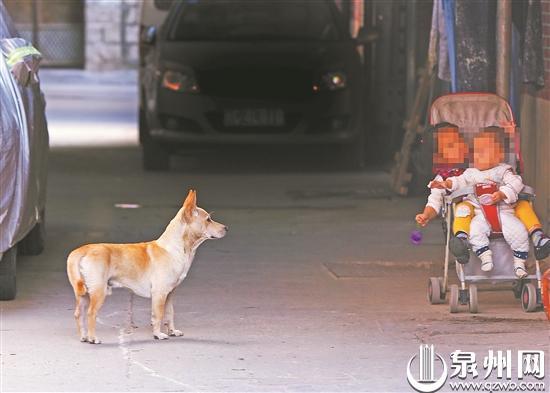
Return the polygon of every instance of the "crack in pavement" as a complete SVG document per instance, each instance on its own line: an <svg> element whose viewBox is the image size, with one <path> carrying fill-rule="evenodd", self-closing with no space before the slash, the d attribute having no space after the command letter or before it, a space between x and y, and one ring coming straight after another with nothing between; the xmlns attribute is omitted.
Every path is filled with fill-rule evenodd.
<svg viewBox="0 0 550 393"><path fill-rule="evenodd" d="M123 358L126 364L126 378L131 379L131 370L132 366L137 366L147 373L151 377L158 378L182 387L186 388L191 391L196 391L197 387L185 383L170 377L166 376L136 360L132 358L129 346L134 331L133 310L133 304L134 294L130 293L129 306L127 310L127 319L124 326L120 326L112 325L102 320L98 317L97 319L98 323L111 328L118 329L118 346L121 352ZM116 311L109 314L109 317L121 313L121 311Z"/></svg>

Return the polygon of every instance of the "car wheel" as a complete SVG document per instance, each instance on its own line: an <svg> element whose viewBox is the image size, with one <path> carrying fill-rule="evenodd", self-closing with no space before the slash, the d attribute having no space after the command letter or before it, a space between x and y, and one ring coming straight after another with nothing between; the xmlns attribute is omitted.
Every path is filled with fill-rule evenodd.
<svg viewBox="0 0 550 393"><path fill-rule="evenodd" d="M169 170L170 166L170 157L169 152L158 143L148 138L142 143L143 157L143 166L145 170L154 171L165 171Z"/></svg>
<svg viewBox="0 0 550 393"><path fill-rule="evenodd" d="M0 260L0 300L13 300L16 295L16 269L17 251L17 247L15 246L10 249L4 252L2 257Z"/></svg>
<svg viewBox="0 0 550 393"><path fill-rule="evenodd" d="M145 111L144 110L140 108L139 111L138 127L139 129L139 141L142 145L148 136L149 132L146 117Z"/></svg>
<svg viewBox="0 0 550 393"><path fill-rule="evenodd" d="M146 114L144 110L140 108L139 113L139 141L142 146L143 156L143 166L145 170L154 171L164 171L169 170L170 164L170 159L169 152L158 143L156 142L150 137Z"/></svg>
<svg viewBox="0 0 550 393"><path fill-rule="evenodd" d="M28 255L35 256L41 254L44 249L45 240L45 213L46 212L42 211L41 216L41 220L35 224L31 231L27 234L23 240L18 243L18 253L21 255Z"/></svg>

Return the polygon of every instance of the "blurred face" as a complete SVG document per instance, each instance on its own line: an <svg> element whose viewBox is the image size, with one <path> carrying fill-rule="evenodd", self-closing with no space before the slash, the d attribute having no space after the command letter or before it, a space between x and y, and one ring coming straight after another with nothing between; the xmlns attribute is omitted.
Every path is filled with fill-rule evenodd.
<svg viewBox="0 0 550 393"><path fill-rule="evenodd" d="M455 165L460 165L465 162L468 152L468 147L457 129L451 128L439 130L437 137L437 151L434 157L434 163L439 164L443 164L452 166Z"/></svg>
<svg viewBox="0 0 550 393"><path fill-rule="evenodd" d="M498 139L495 134L489 133L487 134L482 134L474 138L473 143L473 156L475 169L486 170L496 166L504 160L504 148Z"/></svg>

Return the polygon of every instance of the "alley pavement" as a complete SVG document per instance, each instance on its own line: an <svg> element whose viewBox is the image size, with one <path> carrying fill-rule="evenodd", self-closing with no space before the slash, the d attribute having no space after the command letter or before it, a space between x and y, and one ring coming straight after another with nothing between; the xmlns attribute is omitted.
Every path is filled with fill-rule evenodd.
<svg viewBox="0 0 550 393"><path fill-rule="evenodd" d="M14 301L0 303L0 391L327 391L412 392L406 378L407 364L422 343L432 344L450 365L449 355L456 350L476 352L478 372L484 376L483 361L489 350L537 350L549 352L549 326L543 313L524 313L511 291L484 291L479 294L480 314L450 314L448 304L430 306L426 299L427 278L440 273L444 259L443 238L440 221L425 228L421 245L411 245L408 234L415 229L414 214L423 207L423 198L398 198L389 191L389 173L382 167L373 166L357 173L333 169L329 155L303 150L289 154L280 150L257 148L214 149L188 153L173 159L173 169L165 173L144 172L141 167L141 153L137 143L137 98L134 73L98 75L74 72L64 79L62 71L47 71L42 77L47 103L52 144L48 189L46 250L39 256L18 259L18 295ZM79 342L73 317L74 297L66 276L66 257L72 249L89 242L133 242L157 238L181 205L189 187L198 190L198 204L231 229L224 239L208 241L200 247L190 273L176 292L176 327L186 335L159 342L151 337L149 299L139 298L122 289L115 289L99 313L98 334L101 346Z"/></svg>

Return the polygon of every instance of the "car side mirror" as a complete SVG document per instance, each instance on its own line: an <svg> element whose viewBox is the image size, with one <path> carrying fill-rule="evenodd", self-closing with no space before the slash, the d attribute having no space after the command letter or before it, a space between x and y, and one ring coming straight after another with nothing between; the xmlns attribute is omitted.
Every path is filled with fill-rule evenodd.
<svg viewBox="0 0 550 393"><path fill-rule="evenodd" d="M157 30L156 26L152 25L144 27L144 28L141 34L141 42L149 45L153 45L154 44L156 40Z"/></svg>
<svg viewBox="0 0 550 393"><path fill-rule="evenodd" d="M373 27L366 27L364 26L359 29L356 39L356 42L360 45L365 45L374 42L378 40L380 36L379 30L377 28Z"/></svg>

